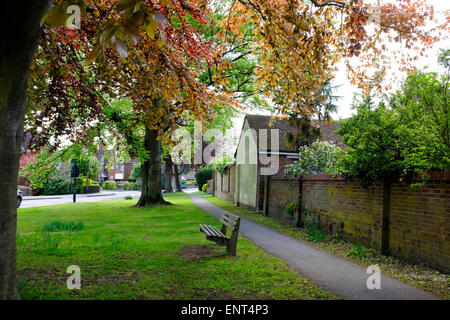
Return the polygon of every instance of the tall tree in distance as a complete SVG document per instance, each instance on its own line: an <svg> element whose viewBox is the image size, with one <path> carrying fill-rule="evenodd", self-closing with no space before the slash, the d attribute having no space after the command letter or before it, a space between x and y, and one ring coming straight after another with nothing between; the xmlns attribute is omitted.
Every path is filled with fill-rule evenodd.
<svg viewBox="0 0 450 320"><path fill-rule="evenodd" d="M301 146L308 146L312 144L316 139L320 137L320 127L313 123L311 118L309 114L301 113L291 113L289 117L289 121L294 128L296 129L296 133L288 132L286 136L286 146L295 149L297 152Z"/></svg>
<svg viewBox="0 0 450 320"><path fill-rule="evenodd" d="M340 86L332 86L330 77L324 83L317 93L316 97L313 101L314 105L313 104L312 109L316 110L316 114L319 121L323 120L329 123L332 119L331 114L338 112L338 106L336 103L341 97L333 94L333 91Z"/></svg>
<svg viewBox="0 0 450 320"><path fill-rule="evenodd" d="M131 26L127 23L129 8L133 9L136 1L131 1L121 6L96 6L100 17L107 15L110 19L105 22L100 21L100 27L108 31L104 37L100 36L93 42L94 48L91 52L93 61L101 70L97 72L105 87L112 87L122 97L127 97L132 100L136 123L145 127L144 147L147 152L141 168L142 176L142 194L136 206L143 206L166 203L162 197L161 186L161 145L170 143L171 133L175 130L187 112L202 123L210 122L214 115L214 107L230 101L229 96L216 90L210 90L207 85L201 83L198 79L203 64L211 65L214 61L220 61L220 54L205 41L198 30L197 25L209 25L208 10L202 6L203 1L188 3L181 1L171 1L171 6L163 7L159 14L152 13L155 5L152 1L143 2L139 10L131 15L138 15ZM136 42L133 38L133 30L143 28L146 32L138 32L140 37ZM103 50L106 46L106 54L96 56L96 50ZM112 46L114 50L109 50L107 46ZM160 22L155 27L155 20Z"/></svg>
<svg viewBox="0 0 450 320"><path fill-rule="evenodd" d="M331 78L328 78L318 90L314 92L312 98L307 97L303 102L306 106L309 102L308 109L310 112L303 111L301 107L297 109L301 112L291 112L289 115L289 122L297 129L296 133L288 132L286 142L288 147L296 147L296 151L302 146L310 146L316 139L320 137L321 132L320 131L323 120L328 124L332 119L331 114L337 112L338 106L334 103L341 97L333 95L333 90L339 86L331 86Z"/></svg>

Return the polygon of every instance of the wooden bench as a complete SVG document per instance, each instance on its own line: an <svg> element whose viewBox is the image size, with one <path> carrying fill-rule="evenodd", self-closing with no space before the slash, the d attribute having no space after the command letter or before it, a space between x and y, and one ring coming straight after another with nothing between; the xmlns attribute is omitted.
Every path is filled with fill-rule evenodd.
<svg viewBox="0 0 450 320"><path fill-rule="evenodd" d="M240 217L225 211L223 211L220 220L222 222L222 226L220 230L213 226L207 225L200 225L200 231L205 233L207 239L211 241L215 242L220 245L227 247L226 252L227 255L236 255L236 248L240 225ZM227 227L232 230L230 239L226 235Z"/></svg>

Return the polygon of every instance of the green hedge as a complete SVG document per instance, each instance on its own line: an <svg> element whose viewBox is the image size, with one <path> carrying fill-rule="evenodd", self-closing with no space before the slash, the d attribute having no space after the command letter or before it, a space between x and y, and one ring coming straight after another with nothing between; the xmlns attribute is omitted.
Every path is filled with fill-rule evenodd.
<svg viewBox="0 0 450 320"><path fill-rule="evenodd" d="M140 190L140 186L136 183L134 182L126 181L123 186L123 190Z"/></svg>
<svg viewBox="0 0 450 320"><path fill-rule="evenodd" d="M43 194L46 195L53 195L70 194L70 179L62 176L60 175L54 175L46 181L43 185Z"/></svg>
<svg viewBox="0 0 450 320"><path fill-rule="evenodd" d="M77 193L85 193L86 189L86 178L81 176L77 178L76 179L76 183ZM96 180L89 179L89 186L100 186L99 182L95 181Z"/></svg>
<svg viewBox="0 0 450 320"><path fill-rule="evenodd" d="M117 186L115 181L106 181L105 183L104 181L102 188L105 190L116 190L117 188Z"/></svg>
<svg viewBox="0 0 450 320"><path fill-rule="evenodd" d="M202 190L203 185L207 183L212 177L213 169L209 166L203 166L199 168L195 174L196 183L198 187L199 191L203 191Z"/></svg>

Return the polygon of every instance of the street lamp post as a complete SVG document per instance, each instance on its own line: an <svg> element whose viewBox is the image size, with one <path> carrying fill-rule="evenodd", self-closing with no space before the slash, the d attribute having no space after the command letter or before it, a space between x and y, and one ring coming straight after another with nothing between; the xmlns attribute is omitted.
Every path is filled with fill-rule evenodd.
<svg viewBox="0 0 450 320"><path fill-rule="evenodd" d="M76 182L75 178L79 177L80 171L80 170L77 164L78 160L76 159L71 159L71 165L72 163L71 172L71 192L73 195L73 202L76 203L76 185L75 183L75 187L73 182Z"/></svg>

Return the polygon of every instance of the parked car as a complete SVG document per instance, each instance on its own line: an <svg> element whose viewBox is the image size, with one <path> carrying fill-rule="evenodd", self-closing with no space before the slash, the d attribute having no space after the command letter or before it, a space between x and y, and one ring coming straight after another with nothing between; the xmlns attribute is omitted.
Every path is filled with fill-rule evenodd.
<svg viewBox="0 0 450 320"><path fill-rule="evenodd" d="M17 208L19 208L23 199L22 196L22 191L19 189L17 189Z"/></svg>

